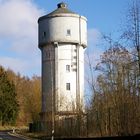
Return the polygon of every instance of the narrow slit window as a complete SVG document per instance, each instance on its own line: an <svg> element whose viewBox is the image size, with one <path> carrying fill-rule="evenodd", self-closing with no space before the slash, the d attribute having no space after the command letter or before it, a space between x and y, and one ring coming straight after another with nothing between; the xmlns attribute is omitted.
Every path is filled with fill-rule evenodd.
<svg viewBox="0 0 140 140"><path fill-rule="evenodd" d="M66 90L70 90L70 83L66 83Z"/></svg>
<svg viewBox="0 0 140 140"><path fill-rule="evenodd" d="M66 65L66 72L70 72L70 65Z"/></svg>
<svg viewBox="0 0 140 140"><path fill-rule="evenodd" d="M46 37L46 32L44 30L43 35L43 37Z"/></svg>
<svg viewBox="0 0 140 140"><path fill-rule="evenodd" d="M67 35L70 36L71 34L71 30L69 29L67 29Z"/></svg>

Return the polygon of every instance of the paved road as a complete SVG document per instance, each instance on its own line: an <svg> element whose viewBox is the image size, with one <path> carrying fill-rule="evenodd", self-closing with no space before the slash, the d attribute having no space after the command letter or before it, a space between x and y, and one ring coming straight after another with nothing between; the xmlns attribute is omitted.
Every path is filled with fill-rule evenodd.
<svg viewBox="0 0 140 140"><path fill-rule="evenodd" d="M24 138L20 138L13 136L9 135L8 132L10 131L0 131L0 140L26 140Z"/></svg>

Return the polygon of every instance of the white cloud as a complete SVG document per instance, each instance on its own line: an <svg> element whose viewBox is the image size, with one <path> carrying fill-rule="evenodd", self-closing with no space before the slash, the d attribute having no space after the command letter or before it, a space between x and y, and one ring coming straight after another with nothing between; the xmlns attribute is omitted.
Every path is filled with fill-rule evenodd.
<svg viewBox="0 0 140 140"><path fill-rule="evenodd" d="M99 30L94 28L90 29L88 29L88 46L86 52L86 54L88 54L90 58L91 59L94 66L96 65L99 59L101 54L102 54L103 50L103 48L99 45L101 40L101 34Z"/></svg>
<svg viewBox="0 0 140 140"><path fill-rule="evenodd" d="M1 21L0 28L0 36L4 36L16 39L18 39L22 37L28 37L35 36L36 32L35 28L37 28L37 20L40 15L41 15L41 11L37 8L35 4L31 3L31 0L5 0L1 2L0 3L0 17Z"/></svg>
<svg viewBox="0 0 140 140"><path fill-rule="evenodd" d="M2 52L3 50L3 55L1 51L0 54L0 64L4 66L4 67L8 67L16 71L17 72L18 71L22 74L28 75L30 72L27 71L31 70L32 72L36 72L35 68L36 69L39 69L38 72L42 68L38 67L40 66L40 61L38 61L38 59L40 60L40 53L38 48L38 25L37 21L40 16L44 14L42 9L39 9L32 0L0 0L0 17L1 21L0 26L0 47Z"/></svg>
<svg viewBox="0 0 140 140"><path fill-rule="evenodd" d="M90 28L92 29L88 29L88 47L86 51L86 55L87 53L92 61L93 60L92 62L94 67L99 61L100 55L102 54L104 49L103 48L100 44L101 44L101 34L99 30L95 28Z"/></svg>
<svg viewBox="0 0 140 140"><path fill-rule="evenodd" d="M88 45L94 45L94 46L98 44L100 40L101 36L101 34L99 30L94 28L90 29L88 29Z"/></svg>
<svg viewBox="0 0 140 140"><path fill-rule="evenodd" d="M42 15L44 15L43 10L38 8L33 1L34 0L0 0L0 17L1 21L0 26L0 46L1 50L0 55L0 65L4 65L7 69L8 67L12 69L17 72L19 72L22 74L28 75L37 71L37 68L39 73L41 68L40 65L41 60L40 50L36 47L38 47L38 32L37 34L38 27L37 22L38 18ZM101 50L101 48L95 46L99 43L101 34L98 30L93 28L88 30L88 46L87 50L93 50L88 52L93 56L94 61L95 60L99 57Z"/></svg>
<svg viewBox="0 0 140 140"><path fill-rule="evenodd" d="M28 61L24 61L18 58L17 60L17 58L5 57L0 57L0 64L6 68L10 68L11 69L12 68L15 72L19 72L24 73L28 70L29 66L30 65L26 62Z"/></svg>
<svg viewBox="0 0 140 140"><path fill-rule="evenodd" d="M103 53L104 49L102 45L101 44L101 34L99 30L94 28L90 29L88 31L88 46L85 52L85 78L89 80L91 77L90 68L90 64L92 69L94 71L94 68L100 60L100 55ZM94 75L94 81L96 78L96 76ZM93 74L96 74L94 72L93 72Z"/></svg>
<svg viewBox="0 0 140 140"><path fill-rule="evenodd" d="M90 99L93 94L93 90L91 90L91 86L93 83L94 81L94 85L97 77L97 73L95 73L94 68L100 60L98 59L100 59L100 55L103 53L104 49L101 44L101 34L99 30L94 28L90 29L88 29L88 46L85 52L85 88L86 86L85 90L85 94L86 98ZM89 102L89 101L90 100L86 101Z"/></svg>

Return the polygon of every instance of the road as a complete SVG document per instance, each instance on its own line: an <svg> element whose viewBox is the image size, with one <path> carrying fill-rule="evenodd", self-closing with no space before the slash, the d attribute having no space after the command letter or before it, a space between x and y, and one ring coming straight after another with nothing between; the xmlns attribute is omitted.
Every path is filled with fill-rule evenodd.
<svg viewBox="0 0 140 140"><path fill-rule="evenodd" d="M8 132L10 131L0 131L0 140L25 140L25 138L21 138L14 136L9 135Z"/></svg>

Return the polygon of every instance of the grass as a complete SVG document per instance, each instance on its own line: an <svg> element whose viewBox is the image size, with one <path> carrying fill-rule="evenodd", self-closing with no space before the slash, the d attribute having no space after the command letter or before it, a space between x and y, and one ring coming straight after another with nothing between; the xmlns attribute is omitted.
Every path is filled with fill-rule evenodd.
<svg viewBox="0 0 140 140"><path fill-rule="evenodd" d="M39 139L41 137L45 136L45 133L39 132L34 132L36 133L31 132L33 133L29 132L29 128L27 127L19 127L21 128L17 127L19 128L15 127L17 128L15 129L17 134L20 134L27 137L35 139Z"/></svg>
<svg viewBox="0 0 140 140"><path fill-rule="evenodd" d="M4 126L0 126L0 131L13 130L13 129L17 131L27 131L28 129L28 127L26 126L16 126L6 125Z"/></svg>
<svg viewBox="0 0 140 140"><path fill-rule="evenodd" d="M31 133L27 131L22 131L18 133L20 133L20 134L31 138L38 139L45 136L45 133L40 132L32 133Z"/></svg>
<svg viewBox="0 0 140 140"><path fill-rule="evenodd" d="M0 131L11 130L13 129L13 126L0 126Z"/></svg>
<svg viewBox="0 0 140 140"><path fill-rule="evenodd" d="M17 134L22 134L20 135L26 136L31 138L35 138L36 139L43 135L44 134L36 133L29 133L29 131L27 130L29 130L28 126L12 126L8 125L10 126L6 125L8 126L0 126L0 131L4 131L13 130L14 129ZM4 140L6 139L1 139L0 137L0 140Z"/></svg>

